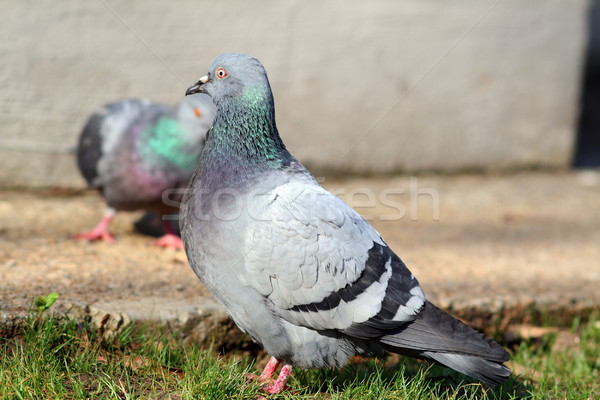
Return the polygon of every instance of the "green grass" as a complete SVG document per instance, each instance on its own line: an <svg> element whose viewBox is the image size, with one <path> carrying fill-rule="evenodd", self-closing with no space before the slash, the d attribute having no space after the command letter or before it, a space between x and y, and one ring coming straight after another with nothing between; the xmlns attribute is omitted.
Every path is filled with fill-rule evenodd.
<svg viewBox="0 0 600 400"><path fill-rule="evenodd" d="M141 333L126 329L118 337L107 340L98 337L98 332L86 324L63 318L32 316L21 335L8 339L0 339L0 399L260 399L260 386L246 379L244 374L256 371L252 357L221 356L214 352L182 347L173 340L150 330ZM340 369L295 371L289 383L294 390L276 397L306 399L462 399L600 399L600 320L597 316L582 325L577 320L570 330L570 337L581 340L563 348L554 345L556 335L518 344L514 350L513 359L524 373L490 391L445 368L394 356L382 361L358 361Z"/></svg>

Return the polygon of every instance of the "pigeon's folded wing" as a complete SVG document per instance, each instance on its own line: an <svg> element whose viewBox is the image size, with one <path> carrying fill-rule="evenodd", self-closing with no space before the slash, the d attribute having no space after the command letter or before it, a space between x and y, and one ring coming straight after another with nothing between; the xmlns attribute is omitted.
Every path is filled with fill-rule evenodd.
<svg viewBox="0 0 600 400"><path fill-rule="evenodd" d="M247 222L244 270L240 272L240 279L264 295L275 312L289 322L317 330L337 329L352 336L366 338L379 336L412 320L423 306L425 298L415 278L370 225L344 202L318 185L302 182L290 182L264 194L254 194Z"/></svg>

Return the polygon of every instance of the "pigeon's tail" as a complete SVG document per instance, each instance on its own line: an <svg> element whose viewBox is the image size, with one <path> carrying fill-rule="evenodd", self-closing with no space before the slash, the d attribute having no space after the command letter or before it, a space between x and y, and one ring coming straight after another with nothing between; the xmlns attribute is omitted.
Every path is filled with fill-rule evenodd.
<svg viewBox="0 0 600 400"><path fill-rule="evenodd" d="M103 137L101 134L102 127L106 117L100 113L95 113L88 120L80 135L77 151L77 164L82 175L90 188L94 188L94 182L98 176L98 164L102 156L102 145Z"/></svg>
<svg viewBox="0 0 600 400"><path fill-rule="evenodd" d="M411 356L433 360L464 374L492 386L508 379L511 370L502 364L509 360L509 355L502 346L441 310L431 303L427 302L414 321L409 324L401 331L381 338L381 342L390 351Z"/></svg>

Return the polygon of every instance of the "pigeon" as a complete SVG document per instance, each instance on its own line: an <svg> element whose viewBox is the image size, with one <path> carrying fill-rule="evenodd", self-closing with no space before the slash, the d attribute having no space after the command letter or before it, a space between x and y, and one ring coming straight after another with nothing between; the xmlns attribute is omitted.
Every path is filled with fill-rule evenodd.
<svg viewBox="0 0 600 400"><path fill-rule="evenodd" d="M271 358L259 378L268 394L283 391L293 367L306 368L340 367L356 354L365 357L380 356L390 352L437 362L491 386L506 380L511 372L504 364L510 357L502 346L446 313L427 300L416 278L374 228L343 201L320 186L312 175L287 150L277 130L273 97L265 69L258 60L245 54L224 53L212 62L208 74L187 90L186 95L205 93L212 97L217 110L199 165L183 198L180 213L180 226L185 250L192 269L225 308L238 327L261 345ZM284 364L277 378L271 378L280 363Z"/></svg>
<svg viewBox="0 0 600 400"><path fill-rule="evenodd" d="M108 206L100 223L90 231L74 235L74 238L115 242L114 236L107 229L117 210L128 211L142 209L163 215L170 214L177 215L179 200L193 173L202 150L205 137L215 115L215 108L209 96L198 94L187 98L175 107L170 107L144 100L128 99L109 104L91 116L80 134L77 152L77 164L89 187L99 190ZM183 248L182 242L170 223L163 218L165 235L153 242L156 246Z"/></svg>

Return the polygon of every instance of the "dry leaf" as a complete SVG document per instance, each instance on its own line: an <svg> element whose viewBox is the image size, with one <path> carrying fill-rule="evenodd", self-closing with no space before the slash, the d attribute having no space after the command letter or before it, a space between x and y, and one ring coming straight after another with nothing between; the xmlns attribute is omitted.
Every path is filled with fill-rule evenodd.
<svg viewBox="0 0 600 400"><path fill-rule="evenodd" d="M130 368L134 371L143 367L150 366L151 366L153 362L154 361L138 355L131 356L123 355L122 358L124 365Z"/></svg>
<svg viewBox="0 0 600 400"><path fill-rule="evenodd" d="M97 357L97 362L104 364L108 364L108 358L107 358L105 353L103 352L101 352Z"/></svg>
<svg viewBox="0 0 600 400"><path fill-rule="evenodd" d="M537 383L543 378L542 373L536 370L528 368L516 362L511 360L506 363L508 367L512 370L513 374L518 375L522 375L532 380L533 382Z"/></svg>
<svg viewBox="0 0 600 400"><path fill-rule="evenodd" d="M580 346L581 342L579 335L566 330L561 330L558 334L552 346L552 352L556 352L565 350L570 349L577 348Z"/></svg>
<svg viewBox="0 0 600 400"><path fill-rule="evenodd" d="M508 327L504 334L505 340L509 342L516 342L520 340L534 339L538 339L546 335L553 333L559 332L559 329L556 327L540 327L528 325L518 325L514 326Z"/></svg>

